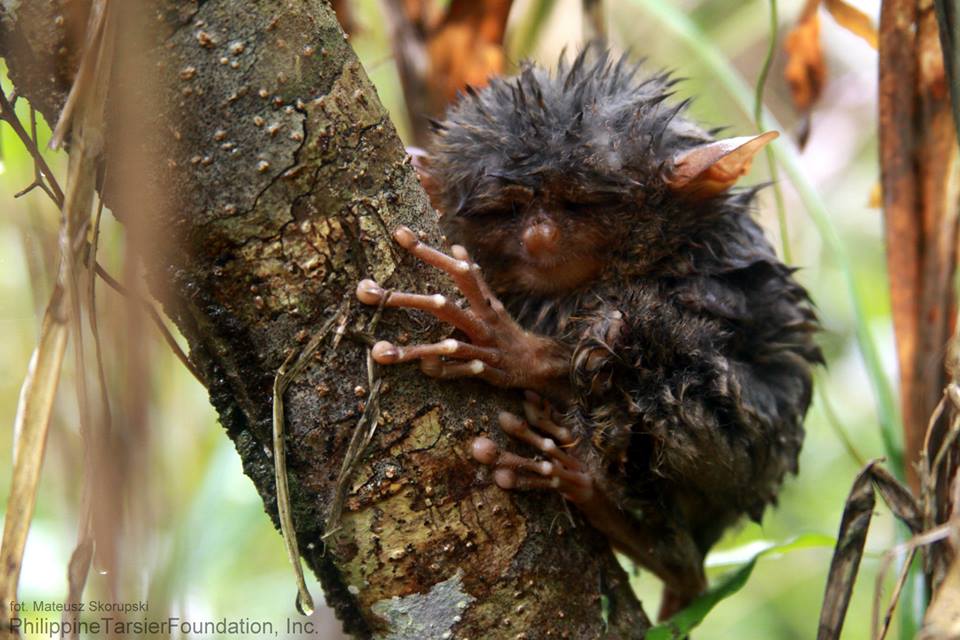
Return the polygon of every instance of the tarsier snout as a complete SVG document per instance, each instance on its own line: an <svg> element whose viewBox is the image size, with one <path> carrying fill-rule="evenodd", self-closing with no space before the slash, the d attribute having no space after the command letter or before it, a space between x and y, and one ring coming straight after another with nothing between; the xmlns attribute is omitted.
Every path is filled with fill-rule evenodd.
<svg viewBox="0 0 960 640"><path fill-rule="evenodd" d="M521 240L525 250L532 258L547 258L557 253L559 242L559 229L549 218L539 217L528 225L522 233Z"/></svg>

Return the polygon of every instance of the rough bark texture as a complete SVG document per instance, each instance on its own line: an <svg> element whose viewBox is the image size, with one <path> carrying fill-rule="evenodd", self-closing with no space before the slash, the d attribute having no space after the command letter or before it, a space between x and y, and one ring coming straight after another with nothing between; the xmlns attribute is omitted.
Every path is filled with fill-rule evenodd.
<svg viewBox="0 0 960 640"><path fill-rule="evenodd" d="M430 242L439 243L435 219L385 111L328 6L319 0L288 3L215 0L188 2L113 3L137 8L123 19L145 14L162 31L146 39L123 25L107 141L106 192L114 211L153 244L145 260L151 283L187 339L222 421L275 523L277 516L271 452L271 385L283 359L349 299L349 329L364 333L372 311L352 301L356 282L367 275L396 288L436 291L446 286L436 274L403 254L389 239L389 230L402 223L423 231ZM293 510L301 550L349 631L359 637L412 638L640 638L649 624L604 540L580 523L572 529L558 497L506 494L468 456L471 437L484 431L499 439L492 421L500 408L518 410L517 396L472 383L438 383L424 378L411 366L384 369L381 423L370 451L351 479L340 532L326 548L321 539L343 457L368 393L365 347L346 337L335 351L327 344L286 394L287 450ZM0 20L0 49L19 88L54 122L70 78L70 18L54 0L21 4L4 2ZM410 312L385 312L377 337L422 341L442 338L446 329ZM43 28L56 15L66 15L67 28ZM36 64L60 63L58 74Z"/></svg>

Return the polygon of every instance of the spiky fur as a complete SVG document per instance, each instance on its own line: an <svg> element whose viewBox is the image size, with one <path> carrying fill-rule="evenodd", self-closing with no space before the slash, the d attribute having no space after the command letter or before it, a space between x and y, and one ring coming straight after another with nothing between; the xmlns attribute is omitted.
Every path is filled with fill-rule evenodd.
<svg viewBox="0 0 960 640"><path fill-rule="evenodd" d="M429 170L438 186L435 196L449 240L466 245L512 313L529 330L554 337L573 348L572 379L577 398L567 415L590 439L606 473L606 489L626 508L642 512L641 525L675 538L689 534L702 555L743 512L758 520L775 497L786 472L795 472L803 435L802 421L811 399L811 366L822 358L812 338L818 326L806 292L792 279L792 270L780 263L750 213L756 190L736 190L700 201L672 191L665 182L675 153L712 141L711 134L682 115L686 103L669 104L673 80L665 73L643 76L639 65L594 49L584 50L569 67L562 62L554 74L527 63L516 78L495 78L486 89L469 91L436 126ZM574 291L544 294L527 288L515 277L518 224L518 189L527 198L548 200L552 209L566 209L559 223L589 249L604 239L612 256L597 279ZM569 260L581 259L576 246L569 248Z"/></svg>

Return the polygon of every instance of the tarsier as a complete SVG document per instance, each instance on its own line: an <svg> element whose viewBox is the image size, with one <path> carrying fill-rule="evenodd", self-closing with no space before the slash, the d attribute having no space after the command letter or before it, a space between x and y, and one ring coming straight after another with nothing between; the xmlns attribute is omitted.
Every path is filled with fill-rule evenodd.
<svg viewBox="0 0 960 640"><path fill-rule="evenodd" d="M467 301L464 307L443 296L387 291L369 279L358 284L357 295L363 303L424 310L457 328L467 339L404 346L381 341L373 347L373 358L384 365L419 360L424 374L439 378L477 377L498 386L525 390L525 420L506 411L498 416L501 430L539 451L536 460L505 450L483 436L472 443L473 458L493 468L493 480L504 489L556 491L569 501L619 550L660 577L665 585L660 617L676 612L706 587L703 557L726 529L745 514L758 521L788 472L795 473L803 435L802 421L811 399L811 368L823 358L813 339L818 324L807 294L778 259L750 214L757 188L732 189L757 153L776 133L719 140L683 115L684 105L667 104L673 82L666 73L642 77L638 64L589 48L554 73L526 64L516 78L494 78L484 90L469 90L436 126L424 181L452 247L449 255L425 246L409 228L395 231L395 241L415 256L449 274Z"/></svg>

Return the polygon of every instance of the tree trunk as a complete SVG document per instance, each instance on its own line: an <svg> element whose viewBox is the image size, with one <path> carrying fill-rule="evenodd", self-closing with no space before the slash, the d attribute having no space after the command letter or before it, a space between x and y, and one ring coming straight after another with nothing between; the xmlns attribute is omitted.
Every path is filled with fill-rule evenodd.
<svg viewBox="0 0 960 640"><path fill-rule="evenodd" d="M641 638L649 623L605 541L579 520L573 529L559 497L503 493L468 455L471 439L482 432L501 439L493 420L500 409L519 410L518 395L471 382L445 383L428 380L411 366L383 368L379 425L368 452L349 478L340 531L323 540L344 457L369 394L366 348L372 311L353 300L356 282L368 276L399 290L450 291L438 274L409 258L391 242L389 231L402 223L422 232L430 243L441 244L435 218L391 123L328 5L320 0L289 3L213 0L190 2L113 2L120 20L107 135L104 191L107 202L140 242L150 284L187 339L219 417L276 524L277 509L271 442L271 392L274 376L286 358L347 304L348 318L339 346L326 339L312 364L286 392L286 444L292 509L301 551L349 632L359 637L412 638ZM0 50L19 89L54 123L65 96L77 45L81 2L23 2L31 10L0 9ZM419 341L442 339L450 330L411 312L385 311L376 338ZM143 15L156 34L127 22Z"/></svg>

